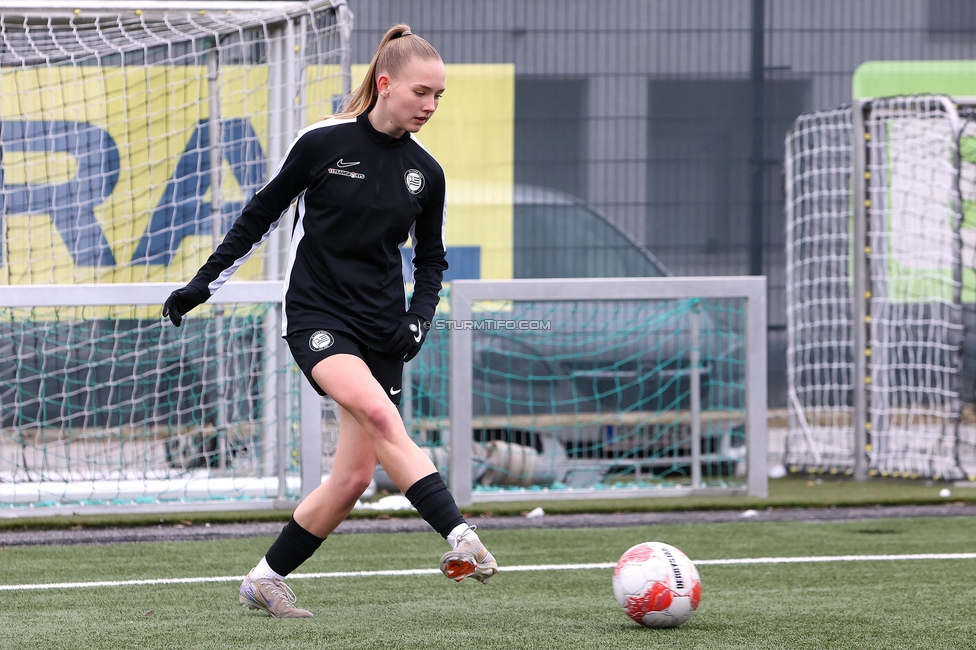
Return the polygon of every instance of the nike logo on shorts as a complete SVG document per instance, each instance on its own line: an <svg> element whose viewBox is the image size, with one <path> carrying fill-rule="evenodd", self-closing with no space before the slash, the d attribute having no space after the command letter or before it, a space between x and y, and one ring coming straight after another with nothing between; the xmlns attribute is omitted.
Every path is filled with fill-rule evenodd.
<svg viewBox="0 0 976 650"><path fill-rule="evenodd" d="M361 163L359 161L353 162L346 162L342 159L341 159L336 163L337 167L344 168L354 166Z"/></svg>
<svg viewBox="0 0 976 650"><path fill-rule="evenodd" d="M393 396L394 396L400 393L402 389L399 389L395 390L391 387L389 391L390 395Z"/></svg>

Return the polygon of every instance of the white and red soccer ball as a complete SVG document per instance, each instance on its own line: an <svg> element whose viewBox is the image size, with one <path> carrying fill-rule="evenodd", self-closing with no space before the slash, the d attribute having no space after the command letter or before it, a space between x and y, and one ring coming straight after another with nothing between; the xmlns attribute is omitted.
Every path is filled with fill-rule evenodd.
<svg viewBox="0 0 976 650"><path fill-rule="evenodd" d="M646 542L631 547L619 559L614 570L612 580L614 595L626 614L636 622L646 627L659 628L676 627L689 620L700 604L702 587L698 571L690 559L680 550L670 545L658 542Z"/></svg>

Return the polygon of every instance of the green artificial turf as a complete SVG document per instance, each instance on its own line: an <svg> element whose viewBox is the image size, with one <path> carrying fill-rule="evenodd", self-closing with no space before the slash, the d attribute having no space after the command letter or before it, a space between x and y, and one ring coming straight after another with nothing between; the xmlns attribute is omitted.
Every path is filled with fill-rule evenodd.
<svg viewBox="0 0 976 650"><path fill-rule="evenodd" d="M0 592L0 648L534 648L969 648L976 636L976 560L914 560L754 565L699 565L704 585L701 609L685 626L675 630L643 630L624 615L611 594L609 569L504 573L505 565L613 562L632 544L656 539L676 545L696 560L754 557L976 552L976 517L946 517L822 523L754 522L597 529L482 530L482 537L499 559L504 572L486 586L468 580L457 585L437 575L291 579L300 604L317 614L309 620L274 620L236 606L236 582ZM266 550L271 538L209 542L149 543L111 546L7 548L0 550L0 584L242 575ZM297 573L418 568L432 568L446 544L432 533L333 536Z"/></svg>

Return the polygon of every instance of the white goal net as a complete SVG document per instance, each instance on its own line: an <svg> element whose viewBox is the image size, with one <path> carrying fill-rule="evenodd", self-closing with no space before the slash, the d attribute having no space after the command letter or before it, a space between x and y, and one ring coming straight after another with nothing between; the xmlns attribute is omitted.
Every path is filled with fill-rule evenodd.
<svg viewBox="0 0 976 650"><path fill-rule="evenodd" d="M858 453L863 453L869 473L887 476L957 478L976 472L969 437L962 421L963 308L965 275L963 263L964 223L960 181L963 165L960 147L964 124L953 102L942 96L877 99L849 108L801 116L786 140L787 211L788 387L790 418L785 460L792 468L851 473ZM864 450L856 443L858 427L864 434ZM858 264L863 264L863 278L857 278Z"/></svg>
<svg viewBox="0 0 976 650"><path fill-rule="evenodd" d="M789 432L786 441L788 462L798 466L850 470L853 460L853 388L854 376L852 275L850 270L852 146L851 110L842 109L799 116L787 139L785 166L787 182L787 287Z"/></svg>
<svg viewBox="0 0 976 650"><path fill-rule="evenodd" d="M264 182L300 128L329 114L349 88L349 34L352 19L344 0L309 2L129 2L83 0L69 5L14 0L0 7L0 214L0 284L186 281L202 264L248 200ZM238 279L280 279L280 246L268 246L237 273Z"/></svg>

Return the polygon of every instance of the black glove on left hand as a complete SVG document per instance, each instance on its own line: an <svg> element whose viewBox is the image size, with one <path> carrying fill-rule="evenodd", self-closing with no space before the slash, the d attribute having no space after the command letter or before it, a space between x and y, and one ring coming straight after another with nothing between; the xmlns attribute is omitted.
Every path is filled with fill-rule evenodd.
<svg viewBox="0 0 976 650"><path fill-rule="evenodd" d="M430 324L414 314L406 313L401 319L388 344L387 353L396 358L403 358L404 362L409 362L419 353L427 334Z"/></svg>
<svg viewBox="0 0 976 650"><path fill-rule="evenodd" d="M180 327L184 317L189 311L205 302L210 297L188 283L186 286L173 291L164 304L162 312L163 317L169 317L172 322L175 326Z"/></svg>

